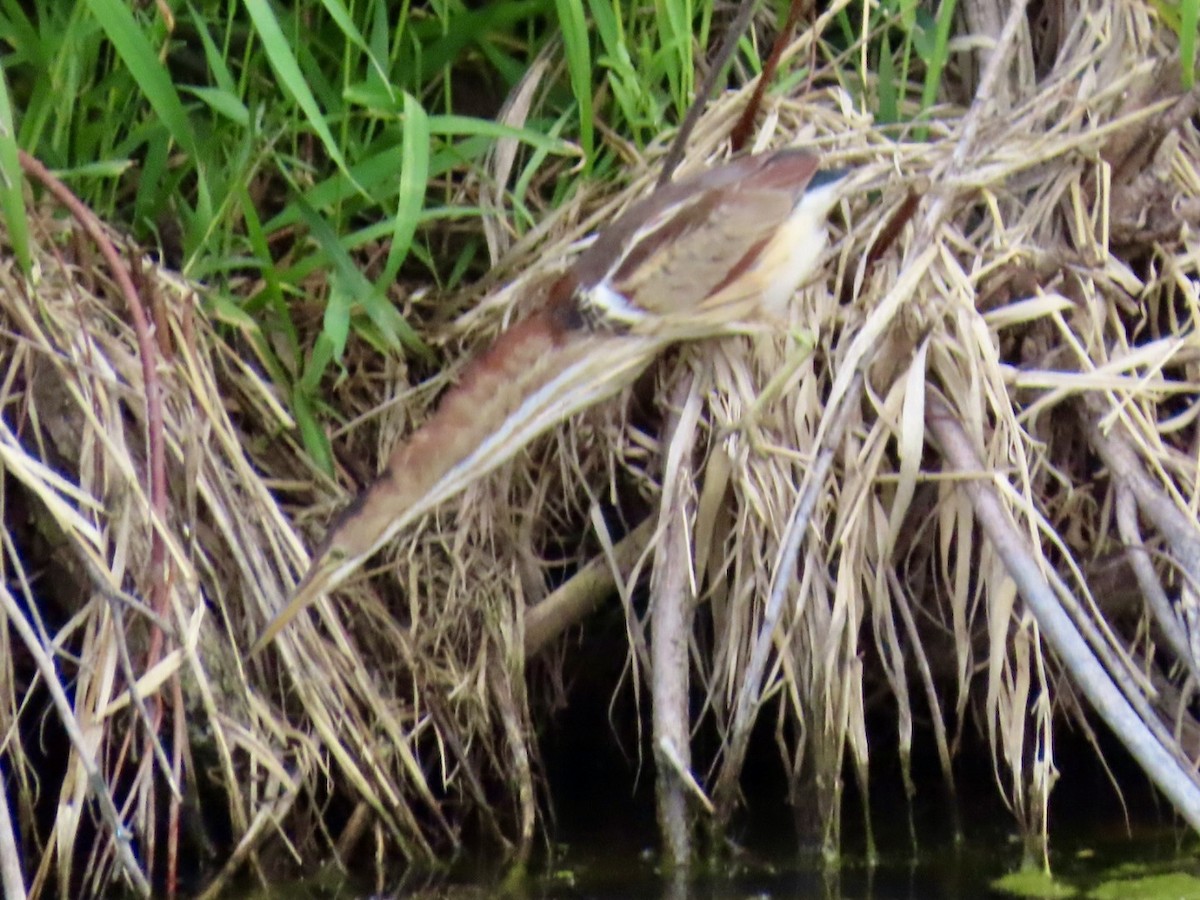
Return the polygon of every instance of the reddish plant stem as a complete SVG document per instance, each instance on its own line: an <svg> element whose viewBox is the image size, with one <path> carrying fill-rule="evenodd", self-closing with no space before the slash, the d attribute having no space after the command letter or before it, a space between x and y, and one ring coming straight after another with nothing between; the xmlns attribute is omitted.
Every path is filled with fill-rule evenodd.
<svg viewBox="0 0 1200 900"><path fill-rule="evenodd" d="M748 141L754 127L754 119L759 109L767 86L772 82L783 52L789 43L800 20L804 0L792 0L784 27L777 35L769 56L752 94L731 134L731 146L735 152L740 151Z"/></svg>
<svg viewBox="0 0 1200 900"><path fill-rule="evenodd" d="M901 205L893 214L867 252L863 269L864 275L869 275L876 264L899 237L904 227L913 217L919 205L920 197L915 191L910 190ZM844 283L841 300L846 305L854 299L855 283L851 278Z"/></svg>
<svg viewBox="0 0 1200 900"><path fill-rule="evenodd" d="M128 309L136 337L141 361L146 401L146 429L149 494L152 518L150 540L150 561L151 607L160 620L165 618L168 593L165 542L159 530L167 522L167 498L165 445L161 386L156 367L158 352L150 322L128 267L108 236L98 217L34 156L18 149L20 165L27 176L39 183L67 209L97 246ZM160 660L166 636L160 626L152 628L145 669L149 670ZM151 699L152 718L146 738L147 745L152 744L162 721L162 704ZM178 823L173 821L170 843L175 844L174 829Z"/></svg>
<svg viewBox="0 0 1200 900"><path fill-rule="evenodd" d="M93 212L38 160L23 150L19 150L20 165L26 174L40 183L67 209L96 244L108 266L130 314L140 352L146 398L146 413L149 472L149 492L152 514L162 523L166 522L167 503L164 430L160 384L155 365L158 356L150 324L128 268ZM151 581L154 586L154 611L161 617L165 616L165 543L155 526L151 532ZM162 632L155 630L155 647L160 646ZM158 652L152 652L151 658L156 661Z"/></svg>
<svg viewBox="0 0 1200 900"><path fill-rule="evenodd" d="M866 270L870 270L893 244L899 236L903 228L913 217L919 204L920 197L915 191L910 190L899 208L894 212L875 242L868 251L866 262Z"/></svg>
<svg viewBox="0 0 1200 900"><path fill-rule="evenodd" d="M161 387L155 366L158 356L149 321L128 267L105 232L99 218L38 160L24 151L18 150L22 168L28 176L37 180L67 209L96 244L107 264L130 313L140 352L146 398L147 441L149 468L149 491L152 513L162 522L166 521L167 501ZM151 530L151 574L155 600L152 607L160 617L165 615L165 579L164 575L165 545L156 527ZM160 632L156 631L155 646L161 643ZM152 661L157 661L157 652L151 652Z"/></svg>

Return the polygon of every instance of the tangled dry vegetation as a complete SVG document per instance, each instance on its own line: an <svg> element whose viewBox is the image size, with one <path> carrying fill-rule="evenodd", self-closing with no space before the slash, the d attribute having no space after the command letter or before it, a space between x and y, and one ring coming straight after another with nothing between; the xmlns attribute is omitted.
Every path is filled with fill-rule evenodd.
<svg viewBox="0 0 1200 900"><path fill-rule="evenodd" d="M201 869L210 892L244 867L266 871L284 853L303 861L382 846L424 863L457 847L466 821L522 857L539 831L538 717L526 671L532 655L569 656L596 605L623 604L629 639L627 690L662 674L650 627L684 629L684 671L722 745L707 759L670 747L724 820L733 814L751 724L762 714L776 719L794 802L813 810L829 844L837 841L844 770L868 784L867 697L889 707L907 760L917 718L929 719L948 784L963 729L981 728L1017 822L1037 843L1056 776L1055 726L1100 712L1191 826L1199 828L1198 727L1189 687L1200 670L1198 472L1200 138L1194 94L1180 94L1171 40L1146 5L1091 1L972 49L981 77L963 74L961 106L941 108L927 143L888 138L826 77L767 103L756 146L808 145L855 174L855 191L836 213L824 277L797 295L790 334L734 336L671 349L624 394L576 416L421 521L378 558L372 572L290 627L268 653L248 659L243 651L284 599L328 520L395 442L419 420L451 374L415 387L402 364L361 350L331 393L349 420L334 438L346 466L339 486L314 471L235 323L210 322L194 288L143 262L139 285L153 311L168 494L165 515L150 511L144 354L101 265L69 221L44 215L36 277L25 284L8 261L0 271L0 460L3 466L4 764L9 786L0 835L10 873L19 831L28 887L78 884L97 891L116 873ZM576 242L649 187L657 170L639 159L618 196L582 198L500 255L493 283L521 274L436 336L448 359L462 359L521 311L533 286L569 260ZM719 157L743 96L714 103L694 136L683 171ZM545 569L586 563L581 575L547 596ZM648 603L636 586L650 570Z"/></svg>

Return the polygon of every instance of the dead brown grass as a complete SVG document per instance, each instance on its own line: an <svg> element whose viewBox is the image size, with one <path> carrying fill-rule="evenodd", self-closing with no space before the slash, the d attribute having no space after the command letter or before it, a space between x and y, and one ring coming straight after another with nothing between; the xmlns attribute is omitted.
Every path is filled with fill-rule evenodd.
<svg viewBox="0 0 1200 900"><path fill-rule="evenodd" d="M291 437L293 423L236 332L209 323L193 287L144 263L158 306L171 514L156 523L146 494L145 387L135 338L68 224L42 216L37 278L26 284L7 259L0 267L0 454L4 532L3 754L14 789L4 818L30 826L38 793L56 795L52 826L32 829L31 886L69 882L83 857L90 889L108 883L121 843L89 805L105 794L138 841L142 866L160 866L171 826L157 811L171 789L224 804L234 846L209 891L246 866L264 871L283 853L303 861L376 843L426 863L457 847L468 819L523 857L538 831L538 761L525 673L533 616L539 648L601 601L579 598L546 636L545 557L597 545L612 560L630 641L628 689L640 693L646 675L648 616L633 594L637 568L678 566L707 637L691 647L692 675L725 748L692 767L721 817L735 809L747 722L774 715L796 803L812 810L830 848L837 844L844 761L867 783L870 757L865 720L872 685L886 684L903 760L911 754L914 720L929 713L946 776L963 729L982 722L1000 785L1032 847L1039 847L1055 777L1054 723L1090 709L1059 672L1079 673L1028 592L1044 587L1154 741L1177 766L1183 800L1195 793L1196 723L1187 702L1197 653L1199 294L1197 246L1200 147L1193 96L1178 96L1171 39L1146 5L1095 2L1062 5L1061 28L1020 26L1012 35L1013 57L1039 62L1004 72L1004 88L940 107L927 144L885 138L852 99L862 87L818 77L810 90L768 98L755 147L802 144L855 171L856 193L842 205L824 277L796 296L791 334L730 337L666 352L649 381L573 418L409 529L371 572L286 631L271 653L246 661L241 652L285 597L323 525L349 494L315 472ZM575 242L651 186L655 155L634 165L617 195L581 197L496 261L500 272L523 273L436 338L451 358L466 355L520 310L527 288L570 258ZM403 365L362 354L333 395L353 423L336 440L362 473L422 416L446 378L410 391ZM684 378L694 379L698 419L686 519L656 504L673 471L644 409L659 411ZM156 528L168 550L167 649L150 655L148 536ZM697 128L683 171L717 158L744 99L733 94L714 103ZM593 505L625 505L634 494L657 511L636 544L613 549ZM42 782L30 751L43 716L70 735L62 784ZM873 266L864 260L911 190L923 200ZM356 808L339 834L322 824L329 800Z"/></svg>

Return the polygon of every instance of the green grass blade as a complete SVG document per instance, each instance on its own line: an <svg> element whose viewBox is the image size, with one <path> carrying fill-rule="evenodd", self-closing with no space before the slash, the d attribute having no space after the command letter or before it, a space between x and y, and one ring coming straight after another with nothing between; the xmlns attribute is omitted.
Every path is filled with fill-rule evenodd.
<svg viewBox="0 0 1200 900"><path fill-rule="evenodd" d="M128 158L103 160L55 169L56 176L63 180L90 179L117 179L136 166L135 162Z"/></svg>
<svg viewBox="0 0 1200 900"><path fill-rule="evenodd" d="M257 210L245 184L236 184L233 189L233 198L242 217L250 247L258 263L263 280L262 297L277 312L278 328L286 337L288 349L293 360L299 360L300 354L299 335L290 315L290 310L285 299L280 277L270 250L269 243Z"/></svg>
<svg viewBox="0 0 1200 900"><path fill-rule="evenodd" d="M429 166L430 134L428 118L419 101L407 92L404 97L404 126L401 149L400 181L390 249L379 285L383 292L393 282L408 253L424 205Z"/></svg>
<svg viewBox="0 0 1200 900"><path fill-rule="evenodd" d="M244 0L245 6L254 24L269 60L282 85L301 109L310 126L317 135L337 167L353 182L348 165L301 70L276 17L267 0ZM90 2L114 2L114 0L90 0Z"/></svg>
<svg viewBox="0 0 1200 900"><path fill-rule="evenodd" d="M1180 62L1184 89L1190 91L1195 83L1197 29L1200 24L1200 0L1182 0L1179 11L1180 15L1179 44Z"/></svg>
<svg viewBox="0 0 1200 900"><path fill-rule="evenodd" d="M364 53L384 88L390 93L394 94L387 70L365 39L355 23L348 9L340 0L320 0L321 4L342 33L350 42Z"/></svg>
<svg viewBox="0 0 1200 900"><path fill-rule="evenodd" d="M5 64L10 67L22 64L30 64L35 71L43 71L49 67L48 55L37 29L20 3L5 0L0 6L0 39L7 43Z"/></svg>
<svg viewBox="0 0 1200 900"><path fill-rule="evenodd" d="M580 140L584 155L585 170L590 170L593 161L594 147L594 115L591 84L592 66L589 35L581 0L554 0L564 45L570 84L579 108L580 130Z"/></svg>
<svg viewBox="0 0 1200 900"><path fill-rule="evenodd" d="M428 349L417 334L381 291L377 291L361 272L326 220L302 198L296 202L311 235L316 241L336 277L353 302L361 304L368 317L394 350L403 346L422 355L429 355ZM330 334L329 338L332 345L337 334Z"/></svg>
<svg viewBox="0 0 1200 900"><path fill-rule="evenodd" d="M878 109L877 118L881 125L893 124L899 120L899 91L896 82L896 75L891 44L886 29L881 36L877 73Z"/></svg>
<svg viewBox="0 0 1200 900"><path fill-rule="evenodd" d="M130 74L136 82L160 121L177 144L190 155L196 155L196 140L188 116L164 64L160 61L132 14L128 5L120 0L87 0L88 7L105 32Z"/></svg>
<svg viewBox="0 0 1200 900"><path fill-rule="evenodd" d="M182 86L184 90L198 98L218 114L223 116L242 128L249 127L249 111L236 95L220 89L200 86Z"/></svg>
<svg viewBox="0 0 1200 900"><path fill-rule="evenodd" d="M481 4L480 8L458 13L449 29L444 31L441 23L431 18L419 23L415 23L410 32L420 39L429 39L430 43L421 47L419 58L401 59L392 78L406 85L414 81L423 86L460 56L467 46L478 43L492 31L505 32L515 30L519 24L550 13L550 0L507 0Z"/></svg>
<svg viewBox="0 0 1200 900"><path fill-rule="evenodd" d="M493 139L512 138L525 143L536 149L557 155L566 156L578 155L579 150L569 142L528 128L517 128L490 120L452 114L428 116L428 125L430 134L448 136L480 136Z"/></svg>
<svg viewBox="0 0 1200 900"><path fill-rule="evenodd" d="M317 209L327 209L343 203L355 194L352 184L359 184L374 197L390 196L398 179L396 172L398 144L382 143L379 150L362 156L352 169L353 183L339 172L306 190L303 199ZM481 159L490 147L490 140L479 136L469 136L446 150L435 153L430 157L429 178L435 178L461 166L463 162ZM303 218L294 200L264 225L266 231L272 233L295 224ZM564 143L568 149L575 149Z"/></svg>
<svg viewBox="0 0 1200 900"><path fill-rule="evenodd" d="M922 116L934 105L939 91L942 74L948 58L948 46L951 27L953 22L956 0L942 0L937 16L937 29L933 49L926 61L927 69L922 92L921 111ZM928 127L923 125L914 132L915 140L924 141L927 137Z"/></svg>
<svg viewBox="0 0 1200 900"><path fill-rule="evenodd" d="M8 240L22 272L27 276L31 273L32 267L28 227L23 192L24 179L20 167L10 100L4 70L0 66L0 211L3 215L6 227Z"/></svg>
<svg viewBox="0 0 1200 900"><path fill-rule="evenodd" d="M328 300L323 318L322 336L328 341L334 359L341 361L350 332L352 300L349 292L343 289L340 278L331 279Z"/></svg>
<svg viewBox="0 0 1200 900"><path fill-rule="evenodd" d="M673 101L680 116L685 114L694 94L694 70L693 49L695 40L692 29L693 17L692 4L686 0L656 0L655 8L661 51L660 60L667 79Z"/></svg>
<svg viewBox="0 0 1200 900"><path fill-rule="evenodd" d="M206 64L219 90L231 95L238 96L236 84L228 67L224 56L214 41L210 33L207 22L196 10L192 5L188 4L187 8L193 24L202 46Z"/></svg>
<svg viewBox="0 0 1200 900"><path fill-rule="evenodd" d="M315 463L328 475L333 476L333 456L331 446L327 436L315 414L310 394L298 387L292 393L292 409L303 445Z"/></svg>

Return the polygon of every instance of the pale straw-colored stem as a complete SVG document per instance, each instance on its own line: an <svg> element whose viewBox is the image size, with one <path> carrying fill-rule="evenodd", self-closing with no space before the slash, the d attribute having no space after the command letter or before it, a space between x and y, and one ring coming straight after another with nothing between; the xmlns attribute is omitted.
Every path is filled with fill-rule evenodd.
<svg viewBox="0 0 1200 900"><path fill-rule="evenodd" d="M960 485L973 506L977 521L999 556L1037 622L1042 637L1072 677L1072 681L1139 764L1192 828L1200 831L1200 788L1167 748L1153 734L1116 685L1062 607L1056 595L996 491L986 480L967 476ZM927 399L926 423L948 466L964 474L984 472L984 467L952 409L939 396L931 392Z"/></svg>

